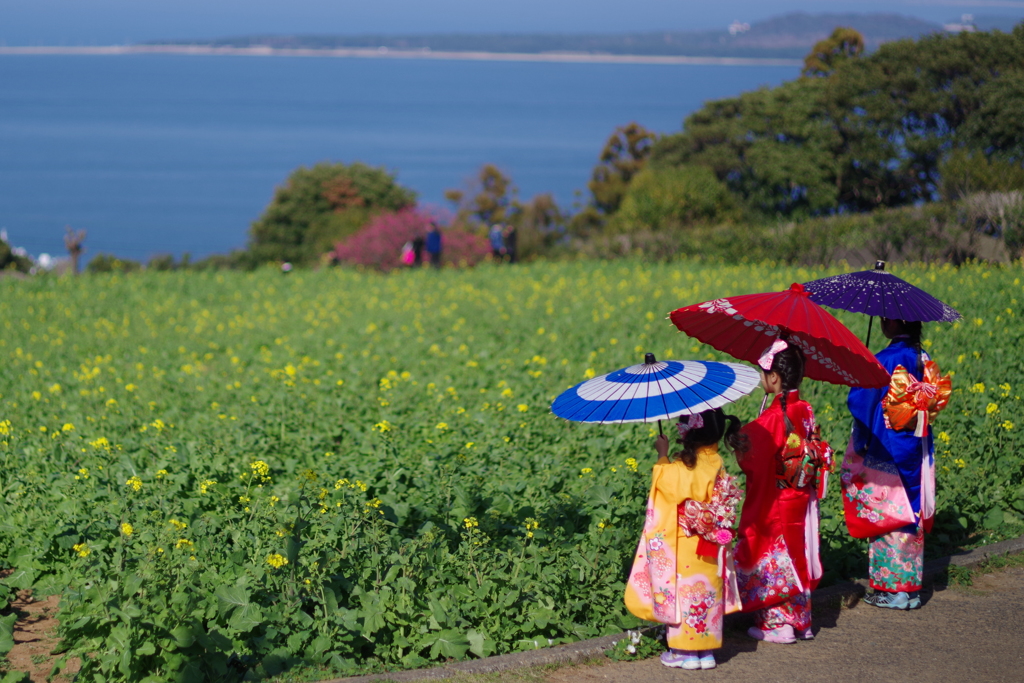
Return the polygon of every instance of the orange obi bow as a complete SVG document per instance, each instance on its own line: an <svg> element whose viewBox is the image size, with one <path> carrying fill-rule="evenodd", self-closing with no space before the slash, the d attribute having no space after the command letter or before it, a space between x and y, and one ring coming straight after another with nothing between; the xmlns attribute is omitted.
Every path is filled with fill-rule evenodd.
<svg viewBox="0 0 1024 683"><path fill-rule="evenodd" d="M928 435L928 425L948 403L951 392L951 379L948 375L940 377L938 365L933 361L926 361L924 365L924 378L920 382L901 365L897 366L893 373L888 391L882 402L885 422L888 428L898 431L908 430L913 426L915 436L922 437ZM916 424L912 424L916 417Z"/></svg>

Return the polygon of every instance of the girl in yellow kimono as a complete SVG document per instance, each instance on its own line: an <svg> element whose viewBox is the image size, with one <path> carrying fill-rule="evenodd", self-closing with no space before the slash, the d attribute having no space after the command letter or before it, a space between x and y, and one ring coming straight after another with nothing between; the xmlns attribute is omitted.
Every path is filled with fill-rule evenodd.
<svg viewBox="0 0 1024 683"><path fill-rule="evenodd" d="M659 458L654 466L644 528L625 593L626 607L637 617L666 624L669 650L660 657L665 666L685 669L710 669L716 666L713 650L722 647L723 615L740 609L734 574L731 570L731 546L736 509L742 493L724 469L717 444L724 436L734 450L739 438L740 420L717 409L682 418L677 426L682 450L669 457L669 442L665 436L659 436L654 444Z"/></svg>

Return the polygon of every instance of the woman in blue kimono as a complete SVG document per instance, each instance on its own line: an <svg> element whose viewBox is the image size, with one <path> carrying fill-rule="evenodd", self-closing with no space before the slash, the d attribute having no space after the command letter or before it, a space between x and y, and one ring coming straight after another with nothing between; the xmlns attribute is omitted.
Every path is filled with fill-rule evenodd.
<svg viewBox="0 0 1024 683"><path fill-rule="evenodd" d="M882 403L889 388L851 388L847 404L854 418L853 432L844 462L842 476L847 525L852 536L871 539L869 550L869 578L874 592L865 598L866 603L879 607L907 610L919 608L923 568L923 532L930 531L934 510L934 463L932 435L916 436L913 430L896 431L888 425ZM881 318L882 333L892 342L876 356L891 375L900 365L917 378L923 377L924 364L930 359L920 346L921 323Z"/></svg>

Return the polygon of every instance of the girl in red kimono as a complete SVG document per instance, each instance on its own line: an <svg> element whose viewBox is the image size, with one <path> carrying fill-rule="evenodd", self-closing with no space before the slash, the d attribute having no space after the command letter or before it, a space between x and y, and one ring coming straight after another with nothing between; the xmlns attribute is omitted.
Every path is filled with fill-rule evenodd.
<svg viewBox="0 0 1024 683"><path fill-rule="evenodd" d="M812 639L810 593L816 586L822 574L818 551L818 528L817 491L813 478L787 476L784 457L818 433L812 407L800 398L798 390L803 378L804 356L799 349L778 339L759 360L765 392L776 395L769 408L741 430L747 439L746 448L737 453L738 462L746 477L746 494L741 514L735 560L743 611L754 612L755 625L747 631L751 637L768 642L785 644Z"/></svg>

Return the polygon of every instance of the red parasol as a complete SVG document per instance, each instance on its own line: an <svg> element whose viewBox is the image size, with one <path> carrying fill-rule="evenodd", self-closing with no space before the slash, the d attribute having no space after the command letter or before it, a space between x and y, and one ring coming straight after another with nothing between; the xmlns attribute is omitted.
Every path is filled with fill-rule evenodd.
<svg viewBox="0 0 1024 683"><path fill-rule="evenodd" d="M812 379L856 387L881 387L889 385L890 375L859 339L837 319L820 306L812 301L802 285L796 283L783 292L751 294L719 299L678 309L670 314L672 322L684 333L737 358L755 363L776 338L782 337L802 350L806 357L805 375Z"/></svg>

